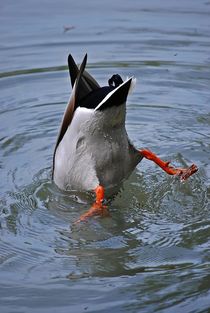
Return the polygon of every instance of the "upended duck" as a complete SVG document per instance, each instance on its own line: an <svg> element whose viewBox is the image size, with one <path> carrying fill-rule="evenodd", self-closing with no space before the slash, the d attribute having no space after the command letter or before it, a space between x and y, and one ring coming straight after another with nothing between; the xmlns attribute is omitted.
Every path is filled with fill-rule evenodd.
<svg viewBox="0 0 210 313"><path fill-rule="evenodd" d="M53 156L53 170L52 174L54 182L59 188L64 190L87 191L93 191L96 197L95 201L89 210L80 217L78 221L84 221L90 216L107 214L107 208L104 204L104 199L118 192L124 180L128 178L137 165L144 158L153 161L167 173L171 175L178 175L182 181L186 179L197 171L197 166L194 164L185 169L172 167L169 163L162 160L155 154L149 150L145 149L139 150L133 145L128 137L125 126L126 110L126 102L129 91L135 86L135 78L129 78L123 81L119 74L113 75L109 80L107 86L101 87L96 81L85 69L87 58L86 54L80 67L78 68L72 56L69 54L68 62L72 91L71 97L64 113Z"/></svg>

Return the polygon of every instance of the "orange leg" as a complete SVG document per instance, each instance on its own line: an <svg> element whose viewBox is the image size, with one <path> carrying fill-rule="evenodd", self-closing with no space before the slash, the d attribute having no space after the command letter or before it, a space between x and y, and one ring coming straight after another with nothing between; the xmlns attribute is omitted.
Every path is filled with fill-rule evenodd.
<svg viewBox="0 0 210 313"><path fill-rule="evenodd" d="M189 167L185 169L181 168L176 168L172 166L168 165L170 164L170 162L166 162L162 160L155 154L149 150L143 149L138 152L145 158L154 162L159 166L167 173L170 175L176 175L180 177L181 179L181 181L186 181L185 180L196 172L198 171L197 165L193 164Z"/></svg>
<svg viewBox="0 0 210 313"><path fill-rule="evenodd" d="M104 195L104 189L103 187L99 185L94 191L96 195L96 200L88 211L80 216L80 218L75 222L78 223L86 220L90 217L98 215L103 216L108 216L109 214L108 209L107 211L107 206L103 205Z"/></svg>

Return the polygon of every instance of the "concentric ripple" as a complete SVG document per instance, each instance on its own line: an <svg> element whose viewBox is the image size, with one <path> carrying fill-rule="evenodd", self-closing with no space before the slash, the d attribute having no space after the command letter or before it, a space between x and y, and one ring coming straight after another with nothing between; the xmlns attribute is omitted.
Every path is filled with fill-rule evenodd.
<svg viewBox="0 0 210 313"><path fill-rule="evenodd" d="M25 1L0 5L1 26L0 61L0 267L1 279L0 292L1 296L0 311L5 313L14 312L132 312L195 313L208 312L210 307L209 275L210 265L210 161L210 120L209 105L210 101L209 14L209 2L186 1L178 2L134 1L81 3L77 1L70 9L68 1L31 1L30 5ZM139 148L148 147L165 160L171 160L174 165L183 167L196 162L200 171L184 183L180 183L179 178L169 177L149 161L143 160L124 185L121 191L109 205L110 218L93 218L85 223L77 224L73 223L90 207L94 196L89 193L66 192L59 190L51 180L52 156L58 130L64 109L69 98L70 85L66 63L67 54L71 52L79 63L86 51L89 57L88 69L101 85L105 85L112 74L118 73L124 77L133 76L137 78L136 90L128 98L126 128L133 143Z"/></svg>

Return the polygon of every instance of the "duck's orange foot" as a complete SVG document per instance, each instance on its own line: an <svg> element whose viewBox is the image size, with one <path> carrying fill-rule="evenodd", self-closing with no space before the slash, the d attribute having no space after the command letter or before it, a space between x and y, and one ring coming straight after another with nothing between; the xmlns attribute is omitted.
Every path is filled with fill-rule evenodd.
<svg viewBox="0 0 210 313"><path fill-rule="evenodd" d="M181 168L176 168L170 165L169 166L170 162L166 162L162 160L155 154L149 150L143 149L144 150L139 150L139 153L145 158L154 162L159 166L167 173L170 175L175 175L180 177L181 181L185 181L187 179L196 172L198 171L197 165L193 164L189 167L185 169Z"/></svg>
<svg viewBox="0 0 210 313"><path fill-rule="evenodd" d="M174 169L177 170L177 174L176 172L175 175L179 176L181 180L181 181L185 181L186 180L192 175L198 171L198 167L194 164L191 165L191 166L185 169Z"/></svg>
<svg viewBox="0 0 210 313"><path fill-rule="evenodd" d="M89 218L95 216L109 216L109 212L107 208L107 206L103 205L104 197L104 189L103 187L99 185L94 191L96 195L96 200L89 210L80 216L80 218L74 223L78 223L84 221L85 221Z"/></svg>

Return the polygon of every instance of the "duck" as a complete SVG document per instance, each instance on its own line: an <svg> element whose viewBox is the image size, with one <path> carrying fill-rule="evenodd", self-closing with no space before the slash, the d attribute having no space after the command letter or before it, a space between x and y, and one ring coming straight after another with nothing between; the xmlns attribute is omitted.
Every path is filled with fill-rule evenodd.
<svg viewBox="0 0 210 313"><path fill-rule="evenodd" d="M61 190L72 191L93 192L95 195L95 200L89 210L80 216L77 222L84 221L90 217L98 215L105 216L109 214L107 206L103 202L107 199L118 193L123 183L131 174L139 163L145 158L154 162L168 174L179 176L182 181L184 181L198 170L197 166L194 164L187 168L176 168L170 165L170 162L164 161L151 151L147 149L139 149L135 147L129 138L125 127L126 115L126 104L128 95L133 89L136 83L136 79L133 76L123 80L119 74L115 74L110 77L107 84L101 87L86 69L87 59L87 53L84 58L79 68L70 53L68 59L68 65L72 90L71 94L62 119L55 146L53 155L52 178L54 182Z"/></svg>

